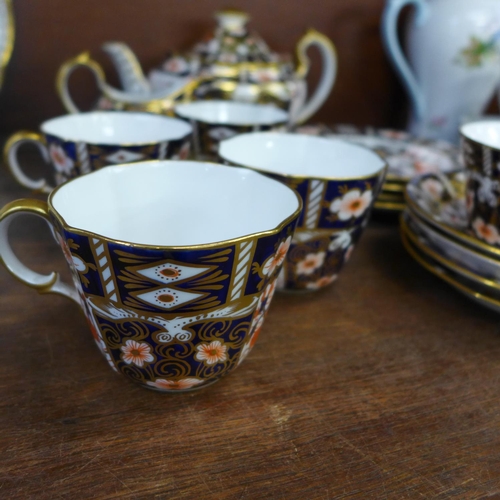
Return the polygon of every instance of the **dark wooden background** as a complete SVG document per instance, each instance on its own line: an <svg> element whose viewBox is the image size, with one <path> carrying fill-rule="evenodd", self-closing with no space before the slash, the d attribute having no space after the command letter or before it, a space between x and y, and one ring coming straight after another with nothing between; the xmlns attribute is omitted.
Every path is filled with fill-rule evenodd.
<svg viewBox="0 0 500 500"><path fill-rule="evenodd" d="M103 42L114 40L127 42L137 54L145 71L159 64L168 50L187 50L214 27L213 12L227 6L247 10L252 16L251 27L260 33L272 48L279 52L293 52L297 41L306 28L313 27L329 36L337 47L339 56L339 72L333 94L313 121L351 123L360 125L397 126L404 124L406 97L385 56L381 42L379 26L384 0L233 0L229 3L221 0L89 0L82 1L53 0L13 0L16 19L16 40L13 55L0 96L0 134L7 134L19 129L35 129L44 119L65 113L55 90L55 75L62 62L84 50L88 50L103 63L111 82L116 82L116 76L106 54L99 49ZM81 71L72 80L81 105L90 105L97 93L92 77ZM311 79L312 85L319 75L319 58L314 57L314 69Z"/></svg>

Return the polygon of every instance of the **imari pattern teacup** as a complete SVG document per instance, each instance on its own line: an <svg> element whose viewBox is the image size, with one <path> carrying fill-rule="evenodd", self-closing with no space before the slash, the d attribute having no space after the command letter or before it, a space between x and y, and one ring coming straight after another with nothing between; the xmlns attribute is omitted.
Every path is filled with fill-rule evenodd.
<svg viewBox="0 0 500 500"><path fill-rule="evenodd" d="M231 101L208 100L176 105L175 112L178 116L189 121L193 128L193 148L197 159L206 160L216 160L218 156L218 148L221 141L237 135L254 131L267 131L277 127L281 127L287 124L289 117L288 112L269 104L262 104L246 103Z"/></svg>
<svg viewBox="0 0 500 500"><path fill-rule="evenodd" d="M23 186L33 190L48 193L53 189L52 182L45 179L32 179L22 169L17 159L18 149L26 143L33 143L37 146L46 162L52 165L55 184L59 185L67 180L99 169L108 165L128 163L149 160L176 159L186 159L189 153L192 130L190 125L181 120L147 113L123 112L109 112L103 111L61 116L44 122L40 128L42 133L21 131L14 134L7 141L4 152L6 162L15 179Z"/></svg>
<svg viewBox="0 0 500 500"><path fill-rule="evenodd" d="M488 244L500 247L500 120L490 120L469 123L461 127L462 153L467 173L466 196L466 204L468 216L468 224L475 236Z"/></svg>
<svg viewBox="0 0 500 500"><path fill-rule="evenodd" d="M239 136L222 142L219 151L220 157L230 164L252 168L278 180L295 190L302 199L304 207L281 274L278 281L278 287L291 290L317 290L335 281L342 267L347 261L367 222L374 203L381 188L387 168L385 162L375 153L363 147L342 141L297 134L254 133Z"/></svg>
<svg viewBox="0 0 500 500"><path fill-rule="evenodd" d="M276 280L284 261L301 208L299 196L283 184L248 170L207 163L166 161L109 167L70 181L52 191L47 202L22 200L6 205L0 213L0 260L15 277L42 293L58 293L73 299L82 307L97 345L113 369L148 388L164 391L179 391L204 387L234 370L248 354L256 341L275 289ZM72 271L74 286L62 283L56 273L44 277L27 268L16 258L8 242L8 226L19 213L30 213L43 217L52 228Z"/></svg>

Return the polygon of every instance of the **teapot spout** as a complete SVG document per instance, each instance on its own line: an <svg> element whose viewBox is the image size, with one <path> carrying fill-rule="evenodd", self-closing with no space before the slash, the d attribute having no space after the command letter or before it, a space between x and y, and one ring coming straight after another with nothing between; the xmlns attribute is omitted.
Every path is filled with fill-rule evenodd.
<svg viewBox="0 0 500 500"><path fill-rule="evenodd" d="M143 72L142 68L136 56L129 46L122 42L107 42L102 45L102 49L109 55L114 64L119 76L123 90L128 93L146 94L151 92L151 87Z"/></svg>

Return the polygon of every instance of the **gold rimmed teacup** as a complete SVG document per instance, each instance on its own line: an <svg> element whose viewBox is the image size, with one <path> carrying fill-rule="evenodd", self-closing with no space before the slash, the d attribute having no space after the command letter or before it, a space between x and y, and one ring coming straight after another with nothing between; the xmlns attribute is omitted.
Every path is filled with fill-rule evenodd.
<svg viewBox="0 0 500 500"><path fill-rule="evenodd" d="M53 188L52 182L44 178L35 180L29 177L19 163L17 157L19 148L28 142L36 145L46 163L52 165L52 172L56 186L67 180L99 169L107 165L118 164L157 159L185 159L189 155L192 130L190 125L179 119L139 112L114 112L102 111L62 116L45 121L40 127L40 133L23 131L13 134L8 140L4 149L5 161L15 179L23 186L31 190L49 193Z"/></svg>
<svg viewBox="0 0 500 500"><path fill-rule="evenodd" d="M69 181L52 191L47 201L21 200L6 205L0 212L0 259L7 269L19 280L42 293L57 293L72 299L82 307L95 341L112 368L145 387L161 391L181 391L204 387L233 371L245 358L256 342L276 286L276 280L285 258L301 208L300 198L290 189L278 182L246 169L196 162L154 161L128 165L112 166ZM68 262L73 278L73 286L63 283L56 272L45 277L29 269L18 260L9 244L8 227L20 213L40 216L49 224Z"/></svg>
<svg viewBox="0 0 500 500"><path fill-rule="evenodd" d="M261 133L244 134L222 142L219 151L220 157L227 163L258 171L278 180L295 190L300 196L304 205L280 281L280 288L291 290L317 290L335 281L342 267L348 260L368 220L374 203L381 190L387 168L386 162L379 156L367 148L343 141L305 135L267 132Z"/></svg>

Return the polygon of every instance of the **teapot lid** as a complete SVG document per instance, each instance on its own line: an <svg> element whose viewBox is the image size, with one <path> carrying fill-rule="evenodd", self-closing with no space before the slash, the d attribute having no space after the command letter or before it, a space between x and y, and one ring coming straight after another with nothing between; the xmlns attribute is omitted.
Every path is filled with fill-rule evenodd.
<svg viewBox="0 0 500 500"><path fill-rule="evenodd" d="M271 52L268 46L258 34L249 32L247 26L250 17L246 12L232 9L228 9L216 12L217 27L213 36L209 40L199 43L194 49L194 53L201 58L201 64L206 67L214 64L229 65L244 63L273 63L278 62L283 59L275 53Z"/></svg>

